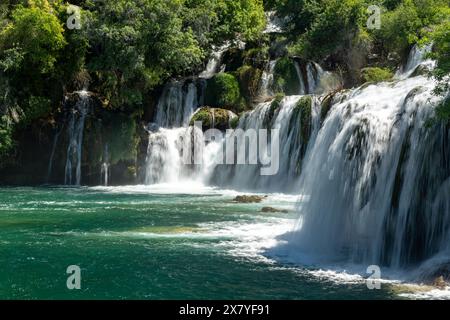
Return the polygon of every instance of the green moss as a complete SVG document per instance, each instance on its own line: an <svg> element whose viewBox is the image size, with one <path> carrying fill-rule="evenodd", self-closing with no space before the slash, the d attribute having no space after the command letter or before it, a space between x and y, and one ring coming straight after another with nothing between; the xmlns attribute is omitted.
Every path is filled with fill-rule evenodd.
<svg viewBox="0 0 450 320"><path fill-rule="evenodd" d="M257 48L252 48L245 52L244 55L244 64L252 66L259 68L261 68L270 60L269 49L270 48L263 46L265 47Z"/></svg>
<svg viewBox="0 0 450 320"><path fill-rule="evenodd" d="M238 69L237 74L238 72L238 77L241 91L244 97L249 103L253 101L257 96L258 94L259 85L261 80L262 73L261 69L255 68L247 65Z"/></svg>
<svg viewBox="0 0 450 320"><path fill-rule="evenodd" d="M5 156L7 155L7 154L11 149L13 145L12 134L12 125L10 120L9 117L5 116L1 116L0 119L0 159ZM1 167L1 163L0 161L0 165Z"/></svg>
<svg viewBox="0 0 450 320"><path fill-rule="evenodd" d="M209 128L211 127L212 119L210 110L208 107L204 107L197 111L191 119L190 124L190 126L192 126L196 123L194 122L202 122L203 129L204 128Z"/></svg>
<svg viewBox="0 0 450 320"><path fill-rule="evenodd" d="M239 83L237 79L234 75L227 73L221 73L214 76L208 83L208 88L206 96L206 104L210 106L219 108L223 108L239 112L246 108L241 95Z"/></svg>
<svg viewBox="0 0 450 320"><path fill-rule="evenodd" d="M238 48L230 48L230 49L226 51L223 55L222 62L226 66L226 70L227 72L236 71L239 67L243 65L243 61L244 57L243 56L243 51Z"/></svg>
<svg viewBox="0 0 450 320"><path fill-rule="evenodd" d="M393 76L393 74L390 70L386 68L373 67L369 67L361 70L361 78L364 83L367 82L375 83L384 81L388 81L392 80Z"/></svg>
<svg viewBox="0 0 450 320"><path fill-rule="evenodd" d="M264 121L264 125L269 128L272 121L275 114L280 107L282 102L285 97L285 94L283 93L277 93L275 97L272 102L271 101L270 107L266 115L266 117Z"/></svg>
<svg viewBox="0 0 450 320"><path fill-rule="evenodd" d="M276 91L283 92L287 95L294 95L299 93L300 89L300 85L294 61L288 57L284 57L279 59L276 64L274 70L274 85Z"/></svg>
<svg viewBox="0 0 450 320"><path fill-rule="evenodd" d="M312 112L312 96L305 96L300 98L295 107L293 116L291 118L291 128L299 124L292 122L297 120L296 119L300 118L300 123L301 127L300 134L304 145L306 146L309 140L311 134Z"/></svg>
<svg viewBox="0 0 450 320"><path fill-rule="evenodd" d="M325 120L328 114L331 109L334 97L334 93L327 95L323 100L321 104L321 122L323 123Z"/></svg>
<svg viewBox="0 0 450 320"><path fill-rule="evenodd" d="M229 111L224 109L204 107L197 111L191 119L189 124L192 126L197 122L202 122L202 129L206 130L214 128L221 130L225 130L230 128L230 115Z"/></svg>
<svg viewBox="0 0 450 320"><path fill-rule="evenodd" d="M231 119L230 124L231 129L236 129L238 126L240 121L240 117L233 117L235 118Z"/></svg>
<svg viewBox="0 0 450 320"><path fill-rule="evenodd" d="M108 144L110 163L114 165L121 161L127 161L134 160L137 155L137 148L139 140L136 129L136 122L134 118L120 113L110 113L103 127L102 125L103 135L103 144Z"/></svg>

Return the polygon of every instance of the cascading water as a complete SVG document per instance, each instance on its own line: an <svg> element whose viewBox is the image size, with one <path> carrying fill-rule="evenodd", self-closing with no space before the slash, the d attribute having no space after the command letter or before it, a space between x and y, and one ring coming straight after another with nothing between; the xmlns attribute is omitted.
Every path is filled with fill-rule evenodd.
<svg viewBox="0 0 450 320"><path fill-rule="evenodd" d="M383 265L395 268L403 268L416 265L435 255L446 256L446 264L450 263L450 188L450 132L448 126L438 125L428 128L425 123L433 114L439 99L432 94L435 83L424 77L419 76L391 83L384 83L364 87L335 96L332 107L315 140L311 140L304 162L298 191L308 199L299 204L300 216L296 232L290 237L288 248L291 259L305 263L334 263L335 261Z"/></svg>
<svg viewBox="0 0 450 320"><path fill-rule="evenodd" d="M299 63L297 62L299 61L295 61L295 63L294 63L297 75L299 82L299 95L303 95L306 94L307 90L307 88L305 84L302 71Z"/></svg>
<svg viewBox="0 0 450 320"><path fill-rule="evenodd" d="M265 98L265 97L269 97L274 95L274 93L272 90L273 83L274 79L274 69L276 64L276 60L271 60L273 61L270 61L267 67L263 72L261 78L261 84L259 90L259 96Z"/></svg>
<svg viewBox="0 0 450 320"><path fill-rule="evenodd" d="M157 107L156 122L152 125L156 128L149 130L149 142L147 151L145 184L153 184L167 182L174 182L190 177L195 170L192 166L185 165L184 157L188 157L196 151L201 146L196 145L194 137L198 129L189 127L189 122L195 111L200 105L204 98L205 82L201 79L184 83L180 82L171 83L166 86L160 99Z"/></svg>
<svg viewBox="0 0 450 320"><path fill-rule="evenodd" d="M101 182L104 186L108 186L109 182L109 178L110 174L109 169L110 171L110 165L109 160L110 162L109 152L109 148L108 144L106 144L104 150L103 157L103 161L101 167L101 175L100 173L101 178Z"/></svg>
<svg viewBox="0 0 450 320"><path fill-rule="evenodd" d="M266 18L267 22L265 31L263 32L269 34L278 33L282 33L284 28L285 22L286 21L278 16L276 11L268 11L270 12L266 12Z"/></svg>
<svg viewBox="0 0 450 320"><path fill-rule="evenodd" d="M299 206L300 217L296 229L289 238L288 251L291 258L304 263L334 263L338 261L385 265L394 268L416 266L429 259L450 264L450 128L444 125L425 126L427 120L432 117L439 98L432 94L435 83L422 75L411 77L417 66L430 63L418 57L417 49L413 51L402 75L398 73L395 82L376 84L321 97L316 95L286 97L279 105L272 103L261 103L252 111L241 116L237 129L279 129L281 159L278 173L272 177L259 175L260 165L215 165L215 157L230 152L223 143L234 138L232 134L222 141L207 144L191 139L198 128L161 129L156 133L151 133L147 163L147 183L176 181L181 178L198 179L209 184L241 190L280 191L301 194L303 199ZM298 63L299 80L308 80L303 85L304 91L312 93L325 92L323 78L331 75L312 62L302 68L307 71L305 77ZM203 166L186 167L180 159L184 156L192 157L198 150L203 150ZM267 93L270 87L270 74L276 62L272 62L268 68L260 90L261 94ZM181 94L164 96L177 96L178 114L187 115ZM160 123L170 128L171 114L165 113L167 117L159 118ZM249 149L245 140L237 144L233 151ZM179 125L188 123L185 117L173 121ZM159 108L171 103L160 102Z"/></svg>
<svg viewBox="0 0 450 320"><path fill-rule="evenodd" d="M199 104L198 101L198 93L197 84L192 82L188 83L180 82L173 82L166 85L157 106L157 111L155 123L160 127L169 128L173 128L184 127L188 125L190 118Z"/></svg>
<svg viewBox="0 0 450 320"><path fill-rule="evenodd" d="M90 99L88 91L81 91L77 93L79 98L74 108L70 112L68 127L68 141L67 156L65 168L65 174L64 185L81 185L81 173L82 151L83 135L86 116L89 111Z"/></svg>
<svg viewBox="0 0 450 320"><path fill-rule="evenodd" d="M310 96L291 96L285 98L277 109L269 103L262 103L253 111L241 118L237 129L243 130L254 129L279 129L280 156L278 174L266 176L260 175L261 165L220 165L215 168L210 183L216 185L238 189L268 191L275 191L294 192L301 169L301 165L309 140L316 138L320 115L317 98ZM224 147L225 153L249 149L246 140L239 140L234 150L229 150ZM268 150L257 150L261 154L269 154ZM271 148L269 143L267 149ZM230 139L235 138L231 135Z"/></svg>
<svg viewBox="0 0 450 320"><path fill-rule="evenodd" d="M400 80L405 79L412 75L417 68L421 65L425 66L428 69L432 69L436 63L430 59L426 59L426 55L432 50L432 45L428 45L421 48L417 45L414 45L409 54L407 62L404 66L397 71L395 78Z"/></svg>
<svg viewBox="0 0 450 320"><path fill-rule="evenodd" d="M230 45L230 43L225 43L224 45L216 49L212 52L211 57L207 64L206 68L201 74L200 72L199 78L205 79L209 79L213 77L216 73L221 71L220 69L222 61L222 57L225 52L229 49Z"/></svg>
<svg viewBox="0 0 450 320"><path fill-rule="evenodd" d="M56 150L60 135L61 135L62 129L59 129L56 133L54 139L51 152L49 159L49 163L48 166L46 183L49 183L52 175L53 169L53 163Z"/></svg>

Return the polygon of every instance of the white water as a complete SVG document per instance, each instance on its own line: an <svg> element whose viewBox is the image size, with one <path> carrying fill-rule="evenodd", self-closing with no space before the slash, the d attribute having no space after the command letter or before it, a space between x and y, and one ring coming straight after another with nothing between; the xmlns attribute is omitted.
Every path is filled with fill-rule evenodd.
<svg viewBox="0 0 450 320"><path fill-rule="evenodd" d="M109 148L108 144L106 144L104 150L103 157L103 161L101 167L101 173L100 175L102 180L101 182L104 186L108 186L109 182L110 170Z"/></svg>
<svg viewBox="0 0 450 320"><path fill-rule="evenodd" d="M449 129L443 126L426 127L425 123L433 114L438 99L432 93L435 83L423 76L410 77L414 69L423 62L414 51L402 74L398 74L396 81L349 90L336 95L326 119L321 119L320 97L313 95L311 114L308 125L309 140L303 141L304 117L295 107L301 96L286 97L278 110L271 110L270 103L263 103L241 117L238 128L244 129L280 128L280 170L276 176L259 176L260 165L214 165L212 160L222 145L210 142L206 166L192 168L187 172L179 160L186 151L186 146L180 148L182 136L186 136L186 127L170 132L163 130L152 138L149 148L147 183L185 181L190 179L212 185L238 190L279 191L304 195L304 200L298 207L299 216L296 229L286 240L285 247L277 249L291 262L333 265L354 263L364 265L379 264L393 270L417 267L434 256L450 251L450 144ZM306 67L308 83L303 85L306 92L323 92L321 79L327 75L318 65L309 62ZM270 77L269 71L263 82L261 92L268 92ZM438 270L441 263L450 263L449 259L434 264ZM300 66L298 79L303 79ZM191 141L187 150L193 150ZM236 146L245 151L246 146Z"/></svg>
<svg viewBox="0 0 450 320"><path fill-rule="evenodd" d="M279 17L275 11L269 11L271 12L266 12L266 18L267 22L266 25L266 29L262 32L267 34L276 33L281 33L285 30L284 29L285 22L283 18Z"/></svg>
<svg viewBox="0 0 450 320"><path fill-rule="evenodd" d="M297 75L299 82L299 95L303 95L306 94L307 90L303 77L303 76L300 65L296 60L295 62L295 67Z"/></svg>
<svg viewBox="0 0 450 320"><path fill-rule="evenodd" d="M274 78L274 69L276 64L276 60L271 60L273 61L270 61L267 67L263 72L261 78L261 83L259 91L259 96L264 98L269 97L274 95L274 93L272 89Z"/></svg>
<svg viewBox="0 0 450 320"><path fill-rule="evenodd" d="M53 143L48 166L46 183L49 183L50 181L53 169L53 163L56 150L60 135L62 130L60 128L55 135Z"/></svg>
<svg viewBox="0 0 450 320"><path fill-rule="evenodd" d="M300 193L308 196L310 200L299 205L300 217L297 230L290 240L290 256L300 261L323 263L338 261L385 265L395 268L401 268L424 260L436 253L448 250L450 241L450 209L448 170L449 132L444 127L427 129L424 122L433 114L436 98L430 93L435 84L422 76L390 84L386 83L352 91L334 106L307 155L301 177Z"/></svg>
<svg viewBox="0 0 450 320"><path fill-rule="evenodd" d="M65 174L64 185L75 185L79 186L81 182L82 147L85 121L86 116L89 111L90 100L89 93L85 91L81 91L76 93L79 95L79 99L73 110L70 110L70 116L68 126L68 137L69 141L67 151L67 156L65 170Z"/></svg>
<svg viewBox="0 0 450 320"><path fill-rule="evenodd" d="M405 65L396 72L395 78L401 80L405 79L411 76L418 67L422 65L429 69L434 68L435 64L434 60L426 59L426 55L432 50L432 45L428 45L421 48L417 45L415 45L410 52L408 58L406 65Z"/></svg>
<svg viewBox="0 0 450 320"><path fill-rule="evenodd" d="M302 114L295 107L302 96L291 96L283 99L280 108L276 110L273 115L270 115L271 103L262 103L253 110L241 118L238 128L243 130L250 129L280 129L279 137L280 151L279 149L280 163L278 174L271 176L264 176L260 175L261 165L238 165L234 166L226 165L220 165L215 168L210 184L241 190L276 191L289 192L293 192L296 188L301 169L300 165L308 143L302 136L301 132L302 128ZM314 139L317 133L319 120L319 106L316 98L312 97L312 103L310 123L305 125L312 127L308 130L311 136L310 139ZM243 139L236 147L236 150L247 150L248 146ZM260 154L268 155L271 145L270 140L266 150L258 150ZM224 152L230 152L226 148Z"/></svg>
<svg viewBox="0 0 450 320"><path fill-rule="evenodd" d="M208 62L205 70L204 71L200 73L199 78L208 79L212 78L215 74L221 71L222 56L230 47L230 43L225 43L224 45L218 48L214 49Z"/></svg>
<svg viewBox="0 0 450 320"><path fill-rule="evenodd" d="M198 97L199 95L197 84L193 82L172 82L167 84L163 90L162 94L157 106L157 112L155 121L158 126L166 128L171 128L186 127L189 123L189 121L195 110L199 105Z"/></svg>

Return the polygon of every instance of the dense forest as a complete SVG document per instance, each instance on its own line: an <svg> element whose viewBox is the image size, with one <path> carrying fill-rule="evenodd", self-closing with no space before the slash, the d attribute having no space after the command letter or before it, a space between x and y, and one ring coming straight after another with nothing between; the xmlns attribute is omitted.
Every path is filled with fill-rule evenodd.
<svg viewBox="0 0 450 320"><path fill-rule="evenodd" d="M31 163L39 151L49 153L48 149L70 93L85 89L96 94L103 125L103 135L112 135L111 157L116 164L136 158L143 135L138 124L150 122L154 116L155 105L164 84L171 80L195 76L204 69L211 54L226 43L230 48L224 57L227 61L227 70L208 80L209 93L208 106L228 109L238 114L254 107L258 83L261 79L263 69L270 59L278 58L274 71L276 95L293 94L296 90L291 79L296 71L291 59L319 62L326 69L340 75L340 83L335 90L355 87L364 83L390 80L399 66L404 63L413 44L434 46L430 56L437 61L437 66L429 75L439 81L434 94L448 96L449 91L448 76L450 69L450 8L447 0L179 0L73 0L71 4L58 0L3 0L0 6L0 167L7 168ZM273 12L283 26L283 30L275 33L266 32L266 15ZM373 28L367 23L372 13L368 8L375 4L382 10L379 28ZM450 105L448 97L438 109L435 121L447 121L450 117ZM132 175L137 173L129 163L125 165ZM42 144L45 149L35 149ZM31 166L30 170L41 170ZM14 177L20 181L18 173Z"/></svg>

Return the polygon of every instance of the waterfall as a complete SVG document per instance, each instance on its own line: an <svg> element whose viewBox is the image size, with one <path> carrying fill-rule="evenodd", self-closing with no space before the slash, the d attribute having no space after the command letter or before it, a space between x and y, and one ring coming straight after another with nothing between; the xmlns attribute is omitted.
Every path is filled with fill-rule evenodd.
<svg viewBox="0 0 450 320"><path fill-rule="evenodd" d="M419 66L422 65L430 69L434 68L435 62L429 59L426 59L426 55L432 50L432 45L428 45L421 48L417 45L414 45L410 52L408 56L407 63L401 68L397 72L395 76L396 79L402 80L410 77Z"/></svg>
<svg viewBox="0 0 450 320"><path fill-rule="evenodd" d="M391 84L385 83L361 88L336 96L330 112L314 141L310 145L306 155L300 181L299 192L309 199L298 206L300 215L297 230L291 240L291 255L298 256L300 261L317 262L347 261L370 264L380 264L398 268L419 263L438 253L449 249L450 233L450 188L450 130L443 125L429 128L424 124L433 114L438 98L432 95L434 82L420 76Z"/></svg>
<svg viewBox="0 0 450 320"><path fill-rule="evenodd" d="M187 126L191 117L198 105L198 93L197 84L192 82L181 82L172 82L166 85L159 100L157 107L156 120L155 122L161 127L168 128L174 128Z"/></svg>
<svg viewBox="0 0 450 320"><path fill-rule="evenodd" d="M285 23L285 19L282 18L278 16L276 11L268 11L270 12L266 12L266 21L267 19L266 29L262 32L267 34L276 33L282 33L284 28Z"/></svg>
<svg viewBox="0 0 450 320"><path fill-rule="evenodd" d="M48 169L47 170L47 174L46 183L49 183L50 181L53 169L53 165L54 157L59 139L62 129L59 129L56 133L53 142L51 152L49 159Z"/></svg>
<svg viewBox="0 0 450 320"><path fill-rule="evenodd" d="M186 127L188 128L167 129L161 128L156 132L149 133L149 142L146 163L146 175L145 184L170 183L174 183L186 180L196 180L204 183L204 177L208 176L210 171L211 159L214 155L215 143L211 143L207 146L204 145L203 136L200 128L194 127ZM196 159L200 154L204 154L203 159Z"/></svg>
<svg viewBox="0 0 450 320"><path fill-rule="evenodd" d="M109 155L109 148L108 144L106 144L104 150L103 157L103 161L101 167L101 175L100 173L101 178L101 182L104 186L108 186L109 182L109 177L110 173L109 171L110 165L109 160L110 162Z"/></svg>
<svg viewBox="0 0 450 320"><path fill-rule="evenodd" d="M90 98L88 91L75 92L78 94L79 98L74 108L70 110L68 129L68 138L67 157L65 169L65 174L64 185L75 185L79 186L81 183L81 173L82 151L83 135L86 115L89 111Z"/></svg>
<svg viewBox="0 0 450 320"><path fill-rule="evenodd" d="M211 78L217 73L222 71L220 67L221 67L222 59L223 54L230 48L230 43L225 43L225 44L218 48L213 48L213 51L210 58L204 71L200 73L199 78L205 79L209 79Z"/></svg>
<svg viewBox="0 0 450 320"><path fill-rule="evenodd" d="M277 61L275 60L271 60L273 61L270 61L267 67L263 72L261 78L261 84L259 90L259 96L262 97L269 97L274 95L274 93L272 90L273 83L274 79L274 69Z"/></svg>
<svg viewBox="0 0 450 320"><path fill-rule="evenodd" d="M304 82L303 73L302 73L300 65L298 61L295 61L294 63L297 75L299 82L299 86L300 90L298 94L301 95L302 95L306 94L307 90L307 89Z"/></svg>
<svg viewBox="0 0 450 320"><path fill-rule="evenodd" d="M242 190L278 191L293 192L298 182L298 178L301 171L301 164L309 141L316 138L320 120L319 104L316 97L289 96L282 100L279 108L274 109L271 103L262 103L241 118L237 129L245 130L250 129L280 129L279 139L281 150L279 150L280 158L279 170L278 174L271 176L260 176L261 165L219 165L214 168L214 172L210 180L210 184ZM233 151L224 148L225 153L248 149L247 142L242 139ZM305 110L299 106L300 100L307 101ZM258 150L263 154L268 154L267 150Z"/></svg>
<svg viewBox="0 0 450 320"><path fill-rule="evenodd" d="M165 127L150 133L147 161L147 183L175 182L186 180L202 181L211 185L241 190L294 193L303 196L298 206L299 218L294 231L290 235L287 247L290 257L303 263L362 263L366 265L376 264L396 268L417 266L426 261L450 261L450 134L450 128L444 125L426 126L427 120L432 117L440 98L433 95L434 81L423 76L403 76L393 82L368 85L327 96L318 96L317 92L324 92L323 78L331 75L310 61L302 67L297 63L299 79L306 79L303 88L312 95L286 96L281 102L261 103L253 110L241 115L237 129L222 140L208 143L193 137L201 133L199 128L188 127L184 118L188 93L177 88L177 94L163 95L162 100L175 96L177 103L160 102L158 111L163 110L164 117L157 117L157 125ZM239 130L244 131L250 129L279 129L280 157L278 173L272 176L260 175L261 164L233 165L215 164L218 157L236 156L236 151L246 151L251 147L245 140L238 140L230 150L227 143ZM185 165L184 159L192 157L202 150L202 165ZM405 70L406 74L422 63L413 52ZM166 111L170 109L182 115L178 118ZM268 154L270 144L260 154ZM270 88L263 83L261 89ZM184 125L177 128L173 124Z"/></svg>

